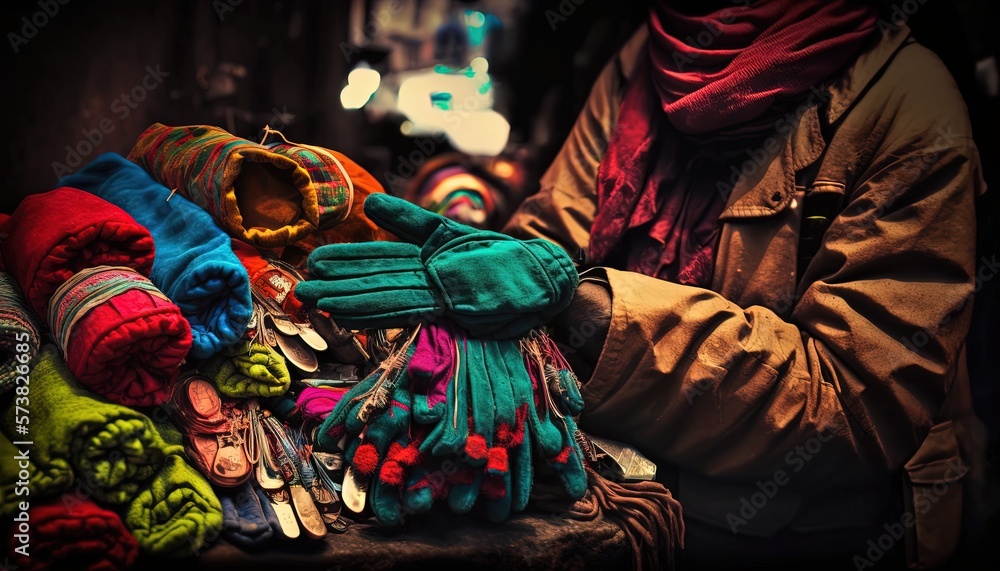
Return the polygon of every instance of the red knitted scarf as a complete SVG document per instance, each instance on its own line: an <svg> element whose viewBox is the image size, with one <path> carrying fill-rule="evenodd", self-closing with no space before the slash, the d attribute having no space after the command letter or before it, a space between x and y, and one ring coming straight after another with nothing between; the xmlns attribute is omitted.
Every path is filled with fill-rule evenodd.
<svg viewBox="0 0 1000 571"><path fill-rule="evenodd" d="M598 171L598 214L591 229L590 256L593 261L674 281L705 287L710 283L717 240L718 217L725 201L713 186L692 191L678 181L689 167L692 143L684 145L681 136L773 130L769 110L795 102L848 63L875 29L877 10L867 3L850 0L761 0L748 4L734 0L734 6L702 16L687 16L657 1L650 12L648 52L627 88L607 151Z"/></svg>

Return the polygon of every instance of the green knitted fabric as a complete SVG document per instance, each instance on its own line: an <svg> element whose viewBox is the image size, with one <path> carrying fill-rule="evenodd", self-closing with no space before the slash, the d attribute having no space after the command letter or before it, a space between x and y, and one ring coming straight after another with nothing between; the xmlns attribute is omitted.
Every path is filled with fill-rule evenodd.
<svg viewBox="0 0 1000 571"><path fill-rule="evenodd" d="M242 342L206 361L199 369L212 380L222 395L235 398L266 397L279 396L288 390L291 379L284 357L263 343Z"/></svg>
<svg viewBox="0 0 1000 571"><path fill-rule="evenodd" d="M204 547L219 537L223 524L222 507L209 482L178 455L169 455L160 470L148 481L128 507L124 518L126 526L136 539L144 552L159 557L181 558L195 555Z"/></svg>
<svg viewBox="0 0 1000 571"><path fill-rule="evenodd" d="M143 481L154 475L164 461L167 446L148 417L124 406L112 403L87 391L74 379L53 345L45 345L31 373L31 420L32 460L43 466L49 467L62 462L71 466L76 476L90 490L95 499L112 504L121 504L133 499ZM2 413L3 430L9 434L14 434L16 413L15 406L12 402Z"/></svg>
<svg viewBox="0 0 1000 571"><path fill-rule="evenodd" d="M69 489L74 481L72 471L66 460L58 459L46 465L44 471L34 464L34 450L29 447L16 447L5 434L0 433L0 505L0 517L6 518L15 512L20 501L27 500L33 501L45 496L49 496L61 493ZM20 452L26 448L29 452L27 488L31 495L17 494L20 466L20 460L16 459Z"/></svg>

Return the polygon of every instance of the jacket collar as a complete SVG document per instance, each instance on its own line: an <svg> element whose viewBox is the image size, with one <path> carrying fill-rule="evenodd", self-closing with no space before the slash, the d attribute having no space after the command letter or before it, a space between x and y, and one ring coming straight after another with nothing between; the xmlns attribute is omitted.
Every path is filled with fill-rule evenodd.
<svg viewBox="0 0 1000 571"><path fill-rule="evenodd" d="M821 157L826 148L826 142L822 134L820 114L827 125L835 123L850 109L910 37L910 29L901 23L893 30L889 29L860 54L851 66L824 89L814 88L803 104L775 124L775 134L767 139L759 149L748 149L745 162L739 168L743 175L733 184L725 209L719 219L769 216L781 211L790 203L795 192L795 174L811 165Z"/></svg>

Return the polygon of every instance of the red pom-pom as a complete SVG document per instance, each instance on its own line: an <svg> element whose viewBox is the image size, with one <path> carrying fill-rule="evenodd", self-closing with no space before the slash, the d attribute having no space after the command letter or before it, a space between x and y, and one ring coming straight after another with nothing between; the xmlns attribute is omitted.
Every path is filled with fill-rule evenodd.
<svg viewBox="0 0 1000 571"><path fill-rule="evenodd" d="M395 460L403 449L403 445L402 445L397 442L392 442L389 447L388 451L386 455L386 459L390 459Z"/></svg>
<svg viewBox="0 0 1000 571"><path fill-rule="evenodd" d="M509 468L508 453L506 448L498 447L491 447L488 452L486 468L488 472L496 474L506 474Z"/></svg>
<svg viewBox="0 0 1000 571"><path fill-rule="evenodd" d="M403 467L397 462L389 460L382 464L379 475L380 480L386 484L395 487L402 487L404 484L404 476L405 478Z"/></svg>
<svg viewBox="0 0 1000 571"><path fill-rule="evenodd" d="M418 446L412 444L404 447L400 447L396 454L390 457L404 466L415 466L420 463L422 457Z"/></svg>
<svg viewBox="0 0 1000 571"><path fill-rule="evenodd" d="M477 434L472 434L466 439L465 449L466 455L470 458L476 460L482 460L486 458L487 454L487 446L485 438L481 435Z"/></svg>
<svg viewBox="0 0 1000 571"><path fill-rule="evenodd" d="M374 475L379 463L378 451L372 443L366 443L359 446L353 458L352 466L362 474L368 476Z"/></svg>

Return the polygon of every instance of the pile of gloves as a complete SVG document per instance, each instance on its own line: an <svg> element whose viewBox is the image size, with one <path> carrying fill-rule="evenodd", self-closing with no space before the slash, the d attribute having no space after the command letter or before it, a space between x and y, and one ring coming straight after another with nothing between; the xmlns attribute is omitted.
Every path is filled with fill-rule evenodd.
<svg viewBox="0 0 1000 571"><path fill-rule="evenodd" d="M576 378L568 368L553 342L540 331L521 340L475 339L445 320L421 327L381 367L347 392L321 426L315 440L320 449L345 450L344 502L356 510L366 502L380 522L386 525L400 525L406 513L426 513L435 500L445 501L454 513L468 513L479 500L488 518L498 523L526 507L531 491L536 459L559 476L570 499L581 499L587 490L587 478L574 417L584 408Z"/></svg>
<svg viewBox="0 0 1000 571"><path fill-rule="evenodd" d="M481 497L489 518L498 522L525 508L531 490L535 456L559 476L570 498L578 499L586 493L587 481L574 418L584 407L576 379L553 341L537 329L569 305L579 277L566 252L544 239L524 241L463 225L394 197L380 195L368 197L364 209L368 218L404 241L329 245L314 250L308 260L311 279L295 287L298 298L329 312L337 322L350 327L406 328L412 332L378 368L342 397L320 428L315 442L322 449L343 449L348 467L344 476L344 502L357 509L367 503L382 524L400 524L404 513L426 512L435 500L446 500L454 512L468 513Z"/></svg>

